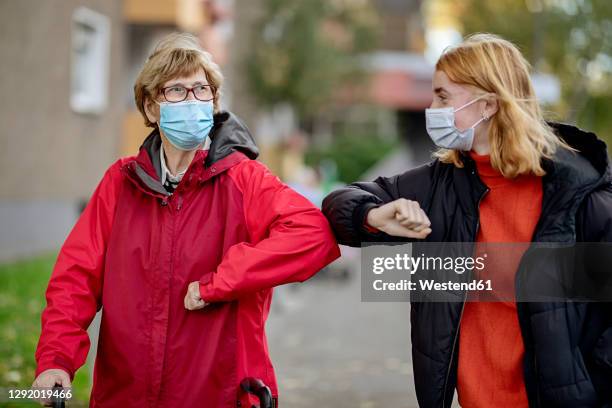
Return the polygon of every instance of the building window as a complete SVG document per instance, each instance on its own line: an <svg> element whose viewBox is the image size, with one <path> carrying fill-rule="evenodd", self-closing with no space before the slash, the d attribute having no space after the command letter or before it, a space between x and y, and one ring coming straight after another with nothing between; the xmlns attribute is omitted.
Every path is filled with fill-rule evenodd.
<svg viewBox="0 0 612 408"><path fill-rule="evenodd" d="M109 66L110 52L110 21L108 17L85 7L78 7L74 12L72 17L71 70L71 108L76 112L90 114L100 114L106 109L108 98Z"/></svg>

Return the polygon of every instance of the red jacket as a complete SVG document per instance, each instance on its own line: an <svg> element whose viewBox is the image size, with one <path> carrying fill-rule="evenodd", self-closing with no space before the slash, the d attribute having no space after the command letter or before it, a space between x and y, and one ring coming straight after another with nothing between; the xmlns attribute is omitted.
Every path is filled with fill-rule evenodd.
<svg viewBox="0 0 612 408"><path fill-rule="evenodd" d="M198 151L177 189L170 196L160 183L159 149L161 138L156 130L145 140L137 156L119 159L107 171L61 249L46 291L47 305L42 315L42 331L36 353L37 375L48 368L63 368L73 377L76 370L84 364L90 345L86 330L98 310L103 309L90 407L236 407L239 382L246 377L260 378L278 395L274 371L269 357L264 327L269 311L274 286L307 279L339 256L339 250L326 219L310 202L286 186L263 165L254 160L258 153L249 132L232 113L216 114L209 151ZM183 301L189 282L199 281L202 299L213 304L196 311L185 310Z"/></svg>

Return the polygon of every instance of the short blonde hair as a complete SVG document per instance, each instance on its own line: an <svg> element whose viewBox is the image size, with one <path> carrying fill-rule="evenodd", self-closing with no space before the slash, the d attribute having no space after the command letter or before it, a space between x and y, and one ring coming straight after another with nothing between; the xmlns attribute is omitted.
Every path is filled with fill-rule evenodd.
<svg viewBox="0 0 612 408"><path fill-rule="evenodd" d="M561 139L555 135L544 119L530 79L530 66L517 47L511 42L492 34L479 34L470 35L462 43L445 51L436 64L436 69L445 73L453 83L472 85L486 93L494 94L498 103L498 110L491 118L489 137L491 148L490 154L492 166L502 173L504 177L512 178L522 174L534 174L540 176L546 174L541 164L541 158L552 158L557 148L561 147L573 150ZM434 154L440 161L453 164L458 167L464 167L459 150L438 149Z"/></svg>
<svg viewBox="0 0 612 408"><path fill-rule="evenodd" d="M150 122L146 114L144 105L147 98L154 99L159 96L161 89L166 82L174 78L192 75L203 69L210 85L215 88L213 104L215 112L219 111L221 88L223 81L223 76L217 64L213 62L211 54L202 49L196 37L190 34L182 33L174 33L167 36L160 41L146 61L134 85L135 102L145 121L145 125L149 127L156 127L155 123Z"/></svg>

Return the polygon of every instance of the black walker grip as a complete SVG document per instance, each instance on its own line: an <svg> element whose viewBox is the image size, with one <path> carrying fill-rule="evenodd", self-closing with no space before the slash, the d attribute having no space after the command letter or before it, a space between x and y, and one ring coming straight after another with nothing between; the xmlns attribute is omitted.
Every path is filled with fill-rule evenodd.
<svg viewBox="0 0 612 408"><path fill-rule="evenodd" d="M259 400L260 404L259 408L274 408L272 394L270 388L264 384L262 380L255 378L251 377L247 377L241 381L240 386L241 391L245 393L255 395ZM248 408L258 408L253 406Z"/></svg>
<svg viewBox="0 0 612 408"><path fill-rule="evenodd" d="M52 404L52 408L65 408L65 402L63 398L52 396L51 400ZM56 390L57 391L60 392L63 388L61 385L55 385L53 388L54 394Z"/></svg>

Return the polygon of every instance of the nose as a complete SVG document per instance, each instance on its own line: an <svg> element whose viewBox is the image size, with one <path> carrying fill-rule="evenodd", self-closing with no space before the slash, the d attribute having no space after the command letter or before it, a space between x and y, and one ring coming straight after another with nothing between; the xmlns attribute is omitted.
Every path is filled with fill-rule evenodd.
<svg viewBox="0 0 612 408"><path fill-rule="evenodd" d="M186 100L192 101L194 100L198 100L195 97L194 91L193 89L189 89L188 91L187 89L187 95Z"/></svg>
<svg viewBox="0 0 612 408"><path fill-rule="evenodd" d="M434 98L431 103L429 107L431 109L441 107L441 103L440 105Z"/></svg>

